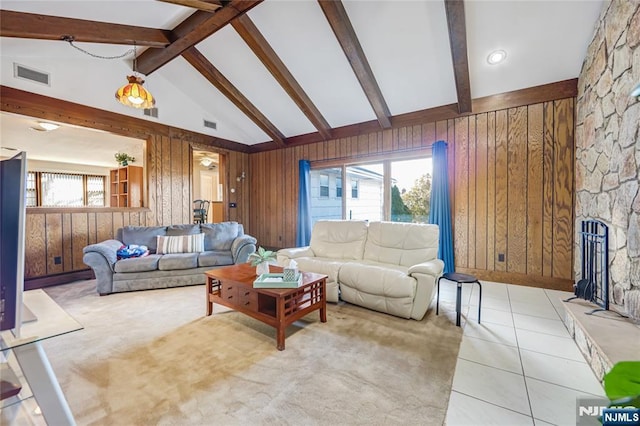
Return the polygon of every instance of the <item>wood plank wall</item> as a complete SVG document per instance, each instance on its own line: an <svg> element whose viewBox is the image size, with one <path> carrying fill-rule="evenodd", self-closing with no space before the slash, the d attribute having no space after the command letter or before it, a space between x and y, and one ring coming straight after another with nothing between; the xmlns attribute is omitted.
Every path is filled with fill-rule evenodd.
<svg viewBox="0 0 640 426"><path fill-rule="evenodd" d="M222 178L224 182L233 181L243 170L248 174L248 154L232 149L242 145L148 121L22 91L0 85L0 106L3 111L75 125L94 128L146 141L146 186L145 191L146 203L143 209L93 208L28 208L26 219L26 258L25 279L38 280L49 276L87 270L82 260L84 246L114 237L118 228L127 225L140 225L147 226L191 223L192 160L191 156L192 146L218 152L225 163ZM233 194L227 192L225 199L236 203L237 207L224 214L226 220L235 220L244 224L246 232L250 231L248 182L237 187ZM54 277L43 285L61 282ZM55 263L55 257L60 257L61 263Z"/></svg>
<svg viewBox="0 0 640 426"><path fill-rule="evenodd" d="M557 100L399 128L282 149L250 154L251 202L250 217L251 231L261 245L272 247L291 247L295 245L295 237L298 191L298 159L317 161L343 159L348 162L360 157L423 150L437 140L445 140L449 142L448 161L452 197L456 270L473 273L483 279L569 290L572 284L573 234L573 208L574 98Z"/></svg>
<svg viewBox="0 0 640 426"><path fill-rule="evenodd" d="M26 219L26 264L25 275L27 279L88 269L82 261L82 250L86 245L112 238L119 227L130 225L146 225L147 215L143 209L128 209L115 208L111 209L87 208L70 209L48 208L28 208ZM60 257L60 263L56 264L55 258Z"/></svg>
<svg viewBox="0 0 640 426"><path fill-rule="evenodd" d="M143 209L118 209L104 208L81 209L73 208L65 209L31 208L27 209L26 228L26 260L25 279L31 279L55 274L86 270L87 266L82 261L82 250L87 244L91 244L115 237L118 228L128 225L137 225L148 226L191 223L191 205L192 175L191 148L188 142L159 135L151 136L147 146L147 161L146 165L147 185L146 191L148 203ZM238 207L230 209L229 220L234 220L244 224L245 228L249 227L246 212L248 212L248 191L244 188L248 183L239 184L234 194L229 194L230 201L236 202ZM229 164L228 170L234 177L247 169L248 159L247 154L230 151L224 154ZM55 264L54 257L61 257L61 264Z"/></svg>

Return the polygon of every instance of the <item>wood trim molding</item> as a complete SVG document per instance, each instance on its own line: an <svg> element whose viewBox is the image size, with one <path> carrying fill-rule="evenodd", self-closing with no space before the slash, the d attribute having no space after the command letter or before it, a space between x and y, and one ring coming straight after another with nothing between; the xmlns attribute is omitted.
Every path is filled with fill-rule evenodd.
<svg viewBox="0 0 640 426"><path fill-rule="evenodd" d="M573 291L573 281L566 279L509 272L501 271L493 271L481 270L470 268L466 268L456 267L456 272L474 275L481 280L514 284L533 287L550 289L562 291Z"/></svg>
<svg viewBox="0 0 640 426"><path fill-rule="evenodd" d="M39 214L62 213L104 213L108 212L145 213L152 211L146 207L26 207L26 214Z"/></svg>
<svg viewBox="0 0 640 426"><path fill-rule="evenodd" d="M25 290L32 290L57 285L73 282L74 281L96 279L92 269L85 269L87 270L76 271L65 273L34 278L25 280L24 287Z"/></svg>
<svg viewBox="0 0 640 426"><path fill-rule="evenodd" d="M398 115L391 117L392 128L398 128L456 118L486 112L502 110L527 105L573 97L577 96L577 79L571 79L480 98L472 101L472 113L459 113L456 104L452 104ZM332 135L334 139L349 137L375 132L380 130L378 122L373 120L365 122L332 129ZM304 145L324 141L318 133L310 133L285 139L286 146L293 146ZM256 153L280 148L272 143L268 142L250 146L248 153Z"/></svg>
<svg viewBox="0 0 640 426"><path fill-rule="evenodd" d="M389 153L362 155L351 155L347 157L338 157L320 160L311 161L311 169L317 169L347 166L360 163L369 162L375 162L388 160L395 161L411 159L415 159L417 157L431 157L432 153L431 147L426 148L399 150Z"/></svg>
<svg viewBox="0 0 640 426"><path fill-rule="evenodd" d="M285 147L284 136L268 118L262 114L258 108L254 105L212 64L193 46L182 53L182 56L200 73L261 129L280 147Z"/></svg>
<svg viewBox="0 0 640 426"><path fill-rule="evenodd" d="M0 36L7 37L48 40L62 40L64 36L73 36L75 41L84 42L118 44L133 45L135 41L138 46L147 46L157 48L162 48L170 44L170 32L165 30L93 21L4 10L0 10Z"/></svg>
<svg viewBox="0 0 640 426"><path fill-rule="evenodd" d="M340 0L317 0L330 25L368 99L375 113L380 126L385 129L391 127L391 122L389 118L391 114L366 57L352 25L349 19L343 4Z"/></svg>
<svg viewBox="0 0 640 426"><path fill-rule="evenodd" d="M249 146L235 142L161 124L79 104L16 89L2 85L0 89L0 110L7 112L90 128L101 130L120 135L142 139L146 139L151 135L179 137L183 139L229 150L241 152L248 152Z"/></svg>
<svg viewBox="0 0 640 426"><path fill-rule="evenodd" d="M467 49L467 42L464 3L464 0L444 0L447 21L451 53L453 64L458 102L458 112L463 113L468 113L472 111L472 104Z"/></svg>
<svg viewBox="0 0 640 426"><path fill-rule="evenodd" d="M137 67L139 72L147 76L184 52L222 28L234 19L259 4L263 0L233 0L214 13L202 11L197 11L171 31L173 43L161 49L149 49L140 55L137 60Z"/></svg>
<svg viewBox="0 0 640 426"><path fill-rule="evenodd" d="M326 139L331 139L331 127L294 77L249 17L245 14L232 21L231 24L234 28L282 87L319 132Z"/></svg>

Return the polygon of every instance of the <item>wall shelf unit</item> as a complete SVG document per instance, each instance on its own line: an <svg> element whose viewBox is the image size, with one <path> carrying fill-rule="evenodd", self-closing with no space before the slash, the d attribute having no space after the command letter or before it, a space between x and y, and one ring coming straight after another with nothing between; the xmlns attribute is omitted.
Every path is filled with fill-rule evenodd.
<svg viewBox="0 0 640 426"><path fill-rule="evenodd" d="M127 166L110 170L110 207L142 207L143 167L127 165Z"/></svg>

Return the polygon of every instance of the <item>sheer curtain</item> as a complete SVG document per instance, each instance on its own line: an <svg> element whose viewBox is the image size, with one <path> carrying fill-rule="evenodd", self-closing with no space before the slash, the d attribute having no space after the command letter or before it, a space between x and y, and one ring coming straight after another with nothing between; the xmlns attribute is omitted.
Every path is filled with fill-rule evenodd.
<svg viewBox="0 0 640 426"><path fill-rule="evenodd" d="M311 235L311 211L310 188L310 162L307 160L299 160L299 188L298 211L296 241L296 246L300 247L309 246Z"/></svg>
<svg viewBox="0 0 640 426"><path fill-rule="evenodd" d="M429 218L429 223L436 224L439 226L439 246L438 257L445 262L444 273L455 272L453 241L451 223L450 204L448 182L447 151L447 143L443 141L437 141L432 148L433 174Z"/></svg>

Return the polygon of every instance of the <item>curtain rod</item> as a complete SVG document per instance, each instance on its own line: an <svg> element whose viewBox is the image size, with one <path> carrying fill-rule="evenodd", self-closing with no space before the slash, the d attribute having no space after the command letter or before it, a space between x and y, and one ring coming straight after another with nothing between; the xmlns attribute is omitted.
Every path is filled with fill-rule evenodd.
<svg viewBox="0 0 640 426"><path fill-rule="evenodd" d="M389 160L398 160L409 159L417 156L426 155L430 156L432 151L433 144L422 146L418 148L414 148L392 151L384 153L368 154L361 154L353 156L343 157L335 157L327 159L317 160L310 160L311 168L324 168L334 166L338 167L340 166L366 162L371 162Z"/></svg>

